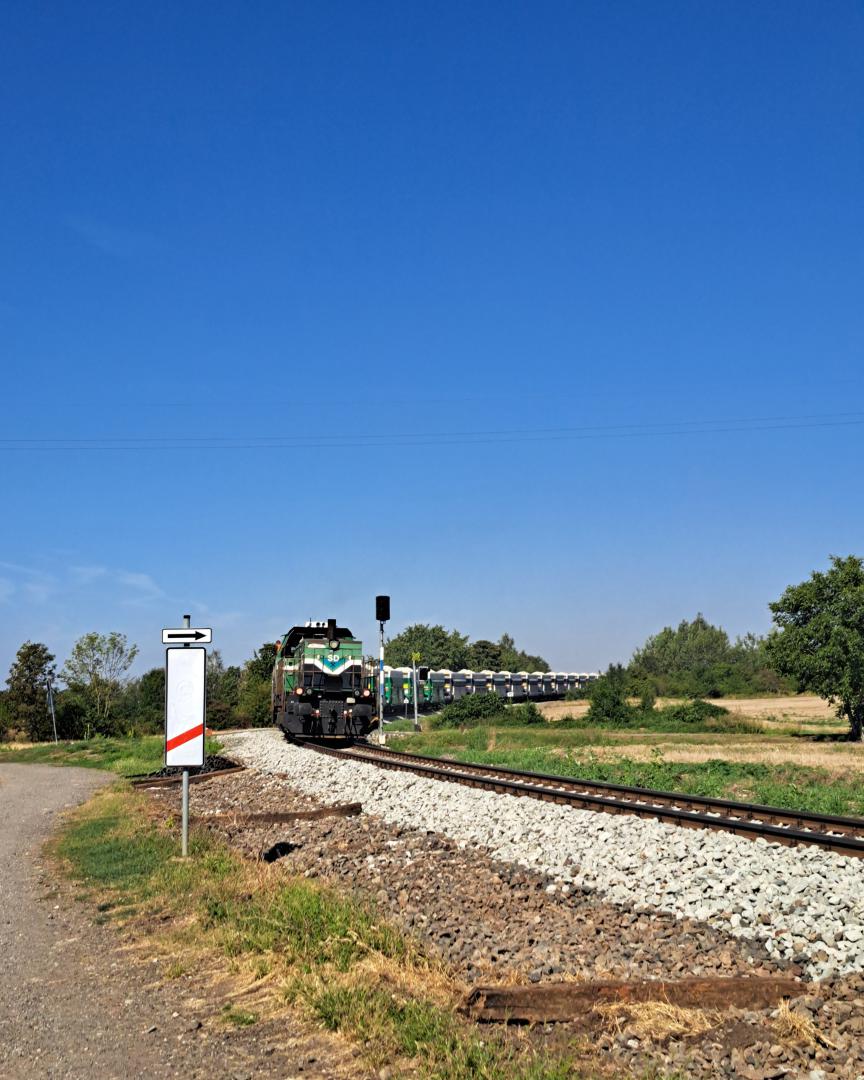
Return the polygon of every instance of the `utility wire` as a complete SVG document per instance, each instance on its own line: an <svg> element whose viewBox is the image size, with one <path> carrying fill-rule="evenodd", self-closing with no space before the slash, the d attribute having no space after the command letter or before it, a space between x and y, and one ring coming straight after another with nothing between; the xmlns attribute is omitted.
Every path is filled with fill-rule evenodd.
<svg viewBox="0 0 864 1080"><path fill-rule="evenodd" d="M320 435L250 436L111 436L30 438L0 437L0 451L88 451L219 450L353 448L474 445L628 439L663 436L684 436L808 429L857 427L864 424L864 412L796 416L712 419L556 428L504 429L445 432L354 433L327 439Z"/></svg>

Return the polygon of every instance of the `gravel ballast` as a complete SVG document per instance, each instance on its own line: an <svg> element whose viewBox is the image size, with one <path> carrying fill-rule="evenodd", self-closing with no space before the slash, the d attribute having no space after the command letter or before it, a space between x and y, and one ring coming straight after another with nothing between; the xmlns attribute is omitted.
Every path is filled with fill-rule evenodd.
<svg viewBox="0 0 864 1080"><path fill-rule="evenodd" d="M496 859L551 877L550 889L594 893L605 901L639 912L655 911L711 924L736 937L756 942L780 964L794 962L812 979L864 970L864 861L810 848L792 848L718 832L684 829L649 819L604 814L468 788L378 768L366 763L335 760L288 744L277 730L261 730L224 737L225 748L238 760L262 772L284 774L290 786L328 804L361 801L364 811L395 825L443 834L462 846L481 846Z"/></svg>

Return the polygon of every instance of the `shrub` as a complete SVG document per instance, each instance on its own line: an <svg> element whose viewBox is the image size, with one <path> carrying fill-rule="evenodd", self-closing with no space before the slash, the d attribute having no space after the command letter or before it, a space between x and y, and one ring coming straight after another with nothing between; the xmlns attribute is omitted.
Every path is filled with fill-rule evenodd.
<svg viewBox="0 0 864 1080"><path fill-rule="evenodd" d="M625 727L635 725L642 717L642 712L627 701L627 683L626 674L620 666L610 667L608 673L593 684L590 696L590 706L586 719L589 724L600 726Z"/></svg>
<svg viewBox="0 0 864 1080"><path fill-rule="evenodd" d="M662 715L669 719L680 723L691 724L698 724L729 715L729 710L725 708L703 700L695 700L674 706L670 706L662 710Z"/></svg>
<svg viewBox="0 0 864 1080"><path fill-rule="evenodd" d="M530 701L524 703L509 705L499 714L495 714L493 722L495 726L522 726L542 724L548 723L535 703Z"/></svg>
<svg viewBox="0 0 864 1080"><path fill-rule="evenodd" d="M505 712L505 703L498 695L491 693L466 695L449 704L437 715L430 719L430 728L472 727L498 719Z"/></svg>

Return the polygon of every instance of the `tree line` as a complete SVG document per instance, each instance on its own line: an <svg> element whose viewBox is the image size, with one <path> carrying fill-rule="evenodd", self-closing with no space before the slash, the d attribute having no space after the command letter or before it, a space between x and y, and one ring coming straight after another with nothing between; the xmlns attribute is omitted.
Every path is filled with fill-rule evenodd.
<svg viewBox="0 0 864 1080"><path fill-rule="evenodd" d="M413 654L419 654L419 663L432 669L512 671L549 671L550 667L544 658L517 649L513 637L505 633L495 642L481 638L472 643L468 636L455 630L448 631L442 625L412 624L385 643L385 662L394 667L411 666Z"/></svg>
<svg viewBox="0 0 864 1080"><path fill-rule="evenodd" d="M127 675L139 651L122 633L100 634L92 631L78 639L58 674L55 656L44 643L27 641L20 647L7 677L5 691L0 691L0 738L9 733L19 733L30 741L44 741L53 738L53 724L48 705L48 685L53 686L58 739L82 739L94 736L124 736L162 732L164 725L165 668L156 667L135 678ZM210 650L207 659L207 725L213 728L267 725L270 721L270 688L275 646L265 642L244 664L225 666L219 650Z"/></svg>
<svg viewBox="0 0 864 1080"><path fill-rule="evenodd" d="M738 694L810 690L832 703L856 740L864 737L864 561L852 555L845 557L832 556L827 571L814 571L808 580L788 587L778 600L768 605L775 625L766 638L750 635L731 641L724 629L711 625L701 614L649 637L627 665L613 665L591 691L595 701L613 714L634 695L648 708L659 694L697 699ZM127 674L139 650L121 633L88 633L77 641L58 675L54 656L44 643L24 642L17 654L0 697L0 737L12 730L35 742L53 737L47 702L48 682L62 684L55 696L58 737L65 739L162 731L164 716L164 668L155 668L134 679ZM497 643L482 639L471 643L468 636L436 625L414 624L386 643L385 658L391 666L408 666L416 652L422 664L433 668L549 671L545 659L517 649L512 637L504 633ZM208 654L207 724L213 728L269 724L270 720L270 681L276 646L266 642L241 665L225 666L217 649Z"/></svg>
<svg viewBox="0 0 864 1080"><path fill-rule="evenodd" d="M627 665L611 665L604 676L590 688L591 712L596 718L624 725L632 722L634 710L651 710L657 695L682 696L696 700L738 693L813 692L835 707L838 717L848 724L851 739L864 740L864 560L851 556L831 556L828 570L813 572L808 580L788 587L769 607L774 625L766 637L750 635L731 642L725 631L708 623L701 614L675 628L667 627L647 640ZM632 697L639 697L639 706L633 704Z"/></svg>

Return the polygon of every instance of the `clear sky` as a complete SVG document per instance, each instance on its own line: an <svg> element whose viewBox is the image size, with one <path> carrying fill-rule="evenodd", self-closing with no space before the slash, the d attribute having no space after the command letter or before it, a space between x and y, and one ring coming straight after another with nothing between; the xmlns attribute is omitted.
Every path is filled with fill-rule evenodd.
<svg viewBox="0 0 864 1080"><path fill-rule="evenodd" d="M440 622L481 638L508 633L559 668L585 670L626 659L647 634L701 611L734 634L768 629L767 602L836 553L864 553L862 345L864 341L864 9L858 0L651 0L571 0L559 3L261 2L34 3L0 5L0 158L2 427L0 449L0 673L24 639L44 640L62 660L78 634L121 629L143 649L138 669L161 661L160 629L189 611L231 662L305 618L335 617L371 642L375 593L393 594L393 631L412 621Z"/></svg>

